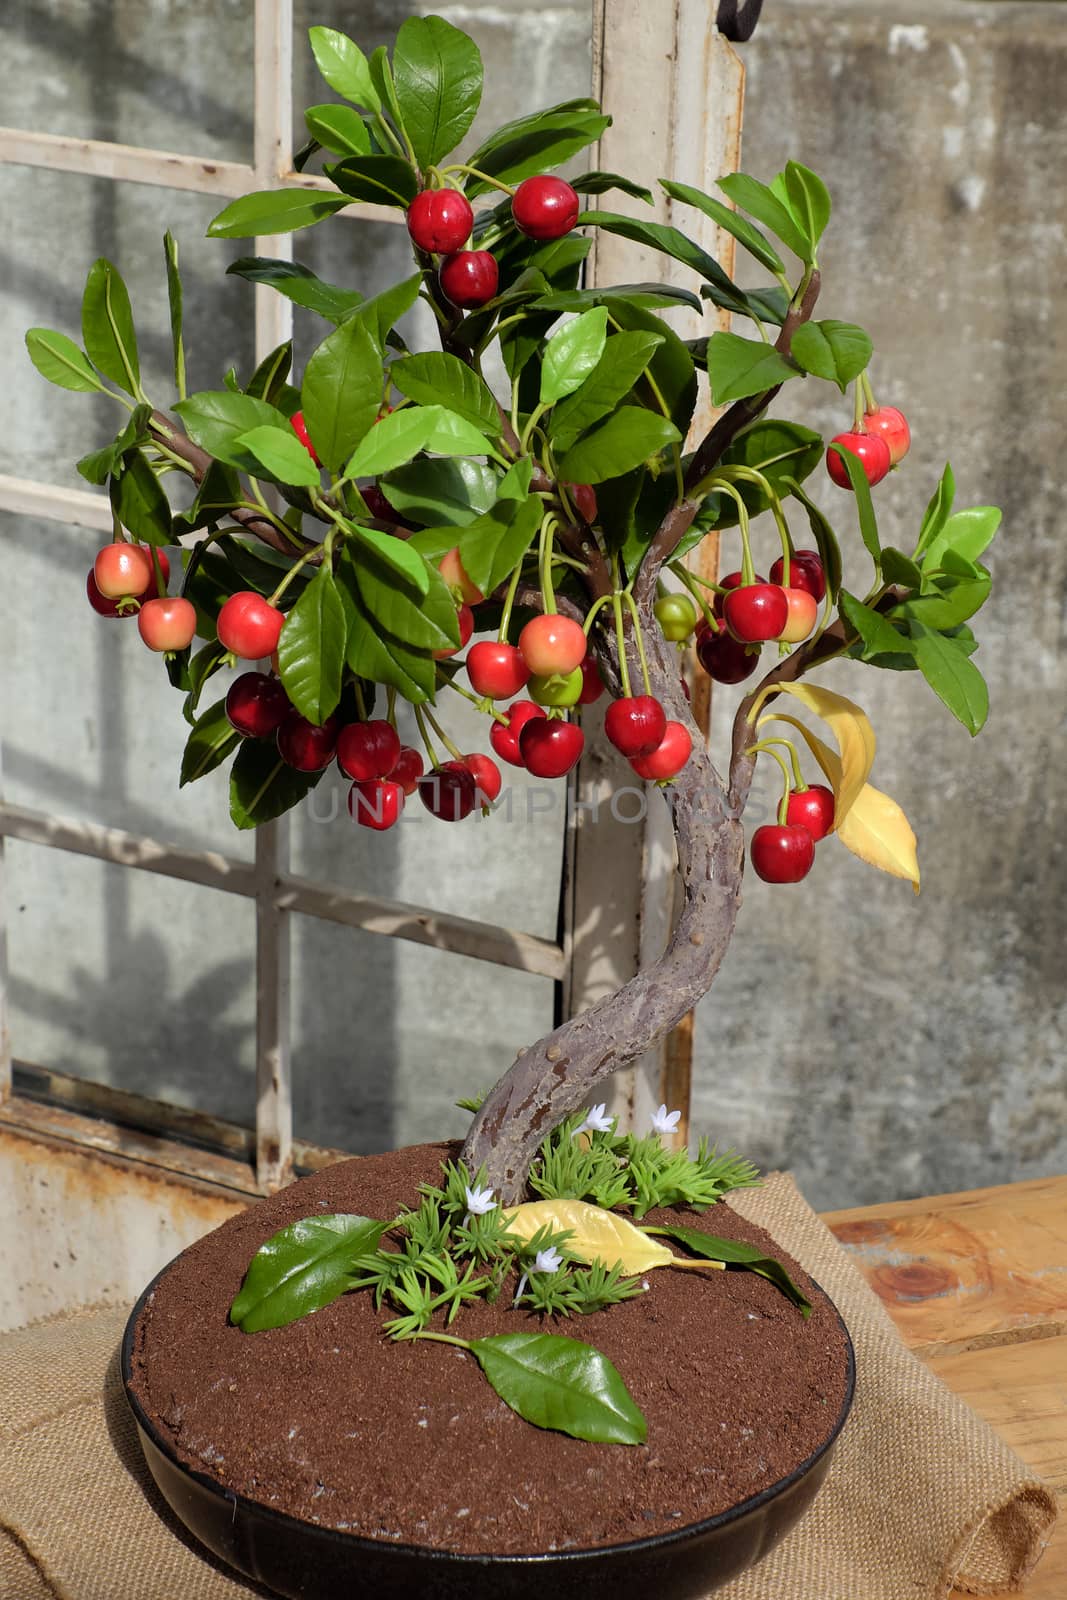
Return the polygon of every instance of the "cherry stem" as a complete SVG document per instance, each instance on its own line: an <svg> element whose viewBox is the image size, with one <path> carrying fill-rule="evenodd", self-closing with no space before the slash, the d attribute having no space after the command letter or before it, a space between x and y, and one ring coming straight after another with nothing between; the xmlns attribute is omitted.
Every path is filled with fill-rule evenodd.
<svg viewBox="0 0 1067 1600"><path fill-rule="evenodd" d="M476 178L494 188L513 197L515 193L515 188L494 178L477 168L467 164L457 163L440 169L440 174L444 176L454 172L459 172Z"/></svg>
<svg viewBox="0 0 1067 1600"><path fill-rule="evenodd" d="M446 674L440 673L438 680L440 684L454 691L476 706L479 711L489 714L504 727L508 727L508 716L495 708L488 697L479 697L472 693Z"/></svg>
<svg viewBox="0 0 1067 1600"><path fill-rule="evenodd" d="M423 707L423 714L454 760L463 761L462 753L450 738L433 714L427 709Z"/></svg>
<svg viewBox="0 0 1067 1600"><path fill-rule="evenodd" d="M792 767L793 781L792 785L795 792L805 792L809 787L804 779L800 769L798 752L791 740L784 736L773 736L762 740L753 748L766 750L770 745L779 745L784 747L788 750Z"/></svg>
<svg viewBox="0 0 1067 1600"><path fill-rule="evenodd" d="M741 494L734 484L720 474L713 474L708 482L732 498L737 505L740 531L743 549L742 566L742 584L748 586L754 582L755 574L750 545L748 509Z"/></svg>
<svg viewBox="0 0 1067 1600"><path fill-rule="evenodd" d="M792 541L781 500L772 484L764 474L755 469L744 466L737 466L726 469L731 479L752 482L766 494L772 514L775 520L782 546L783 558L783 571L782 586L788 588L790 584L793 549Z"/></svg>
<svg viewBox="0 0 1067 1600"><path fill-rule="evenodd" d="M590 608L583 623L583 630L588 638L593 624L601 608L613 602L614 596L610 594L606 594L599 597Z"/></svg>
<svg viewBox="0 0 1067 1600"><path fill-rule="evenodd" d="M521 577L522 564L521 559L516 566L508 586L503 607L498 634L498 642L506 643L516 594Z"/></svg>
<svg viewBox="0 0 1067 1600"><path fill-rule="evenodd" d="M426 752L429 757L432 769L436 769L440 765L426 727L426 723L422 708L416 705L413 709L416 722Z"/></svg>
<svg viewBox="0 0 1067 1600"><path fill-rule="evenodd" d="M648 665L637 607L633 596L628 586L624 591L624 598L630 610L641 669L645 694L651 698L652 692Z"/></svg>
<svg viewBox="0 0 1067 1600"><path fill-rule="evenodd" d="M353 679L353 690L356 703L358 716L360 721L363 722L368 721L366 701L361 684L358 679Z"/></svg>
<svg viewBox="0 0 1067 1600"><path fill-rule="evenodd" d="M396 728L396 715L395 711L397 690L392 686L387 687L387 706L386 719L392 727Z"/></svg>
<svg viewBox="0 0 1067 1600"><path fill-rule="evenodd" d="M862 383L867 413L877 410L873 392L866 369L860 376L860 382Z"/></svg>
<svg viewBox="0 0 1067 1600"><path fill-rule="evenodd" d="M158 596L163 598L166 594L166 588L163 579L162 571L156 547L152 546L150 549L150 553Z"/></svg>
<svg viewBox="0 0 1067 1600"><path fill-rule="evenodd" d="M861 378L857 378L854 387L854 429L857 433L863 430L863 419L864 397Z"/></svg>
<svg viewBox="0 0 1067 1600"><path fill-rule="evenodd" d="M313 547L307 551L295 562L269 597L267 602L270 606L275 606L300 570L314 558L323 556L327 548L327 540L322 543Z"/></svg>
<svg viewBox="0 0 1067 1600"><path fill-rule="evenodd" d="M777 817L778 825L787 826L788 803L792 792L789 769L783 757L772 746L778 743L789 743L785 740L769 740L757 742L745 751L746 755L768 754L777 762L782 771L784 783L783 795L778 808Z"/></svg>
<svg viewBox="0 0 1067 1600"><path fill-rule="evenodd" d="M627 699L632 697L632 693L623 627L622 593L617 590L611 595L618 646L619 664L623 695Z"/></svg>
<svg viewBox="0 0 1067 1600"><path fill-rule="evenodd" d="M548 408L548 403L540 402L535 407L528 418L520 437L520 446L523 452L527 451L530 439L540 418Z"/></svg>
<svg viewBox="0 0 1067 1600"><path fill-rule="evenodd" d="M541 523L539 546L539 573L544 613L548 615L555 614L557 609L551 574L552 551L556 522L552 516L546 516Z"/></svg>

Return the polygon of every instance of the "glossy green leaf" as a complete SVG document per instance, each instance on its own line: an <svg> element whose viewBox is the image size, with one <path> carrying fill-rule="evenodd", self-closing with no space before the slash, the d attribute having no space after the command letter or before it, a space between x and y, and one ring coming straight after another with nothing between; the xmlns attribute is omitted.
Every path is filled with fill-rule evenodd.
<svg viewBox="0 0 1067 1600"><path fill-rule="evenodd" d="M346 614L329 565L324 562L290 611L282 628L277 651L281 681L294 706L310 722L320 726L335 710L340 698L347 639Z"/></svg>
<svg viewBox="0 0 1067 1600"><path fill-rule="evenodd" d="M343 323L320 344L307 363L300 395L305 422L321 463L333 473L341 467L374 424L381 405L384 378L380 354L369 331L356 316Z"/></svg>
<svg viewBox="0 0 1067 1600"><path fill-rule="evenodd" d="M373 546L381 560L396 573L397 577L405 583L412 586L422 595L428 595L435 575L435 570L418 550L405 540L372 528L360 527L360 542Z"/></svg>
<svg viewBox="0 0 1067 1600"><path fill-rule="evenodd" d="M661 333L637 331L617 334L609 339L596 366L578 389L554 407L546 426L556 454L566 452L583 432L616 408L621 400L631 391L647 367L654 353L665 341Z"/></svg>
<svg viewBox="0 0 1067 1600"><path fill-rule="evenodd" d="M351 106L328 103L307 108L304 115L308 131L321 147L340 155L369 155L371 151L371 138L363 119Z"/></svg>
<svg viewBox="0 0 1067 1600"><path fill-rule="evenodd" d="M359 1256L374 1252L388 1224L357 1215L325 1214L301 1219L277 1233L256 1251L241 1288L230 1309L230 1321L249 1334L288 1324L331 1303L352 1286L353 1264Z"/></svg>
<svg viewBox="0 0 1067 1600"><path fill-rule="evenodd" d="M410 461L425 449L434 429L438 407L406 407L381 417L363 439L345 469L345 478L371 477L386 473Z"/></svg>
<svg viewBox="0 0 1067 1600"><path fill-rule="evenodd" d="M287 388L287 379L292 366L293 344L291 339L282 343L267 355L258 365L244 392L279 407Z"/></svg>
<svg viewBox="0 0 1067 1600"><path fill-rule="evenodd" d="M354 526L346 543L346 555L354 573L356 585L368 611L384 632L405 645L423 652L458 646L459 636L456 605L440 573L423 561L418 583L398 570L391 550L383 550L383 544L390 536Z"/></svg>
<svg viewBox="0 0 1067 1600"><path fill-rule="evenodd" d="M810 263L813 252L812 242L792 214L791 209L767 186L746 174L734 173L719 179L717 185L735 205L762 223L806 264Z"/></svg>
<svg viewBox="0 0 1067 1600"><path fill-rule="evenodd" d="M458 542L463 567L474 584L488 595L511 574L525 555L539 530L544 510L539 499L532 495L520 500L502 499L492 510L462 530Z"/></svg>
<svg viewBox="0 0 1067 1600"><path fill-rule="evenodd" d="M278 754L274 741L247 739L240 743L230 774L230 817L237 829L247 830L273 820L301 802L320 780L323 773L303 773L287 765Z"/></svg>
<svg viewBox="0 0 1067 1600"><path fill-rule="evenodd" d="M214 770L230 757L242 740L227 718L224 697L207 709L195 722L187 740L183 754L179 786L183 787Z"/></svg>
<svg viewBox="0 0 1067 1600"><path fill-rule="evenodd" d="M819 176L803 165L791 160L787 164L781 176L785 202L813 247L817 245L830 219L831 211L831 196Z"/></svg>
<svg viewBox="0 0 1067 1600"><path fill-rule="evenodd" d="M86 356L70 338L58 331L38 327L29 329L25 336L26 345L31 361L44 378L56 386L78 392L101 392L105 388Z"/></svg>
<svg viewBox="0 0 1067 1600"><path fill-rule="evenodd" d="M416 173L408 161L399 156L388 154L346 157L341 162L323 167L326 176L350 198L361 201L407 208L418 191L418 181Z"/></svg>
<svg viewBox="0 0 1067 1600"><path fill-rule="evenodd" d="M407 522L427 527L443 524L459 526L468 524L495 504L498 495L496 474L482 463L461 458L433 458L400 467L383 479L381 486L390 502Z"/></svg>
<svg viewBox="0 0 1067 1600"><path fill-rule="evenodd" d="M661 179L661 186L670 197L697 208L741 243L757 261L772 273L781 274L785 271L784 263L769 241L754 225L718 200L687 184Z"/></svg>
<svg viewBox="0 0 1067 1600"><path fill-rule="evenodd" d="M600 112L597 102L587 98L572 101L514 120L496 131L468 158L469 165L504 182L516 184L524 178L559 166L599 139L612 119ZM492 187L476 178L469 178L466 184L466 193L472 198Z"/></svg>
<svg viewBox="0 0 1067 1600"><path fill-rule="evenodd" d="M925 547L923 564L924 570L930 571L941 564L947 552L951 552L972 562L976 562L988 547L1000 526L1002 514L999 508L991 506L980 506L962 510L946 517L938 530L928 540Z"/></svg>
<svg viewBox="0 0 1067 1600"><path fill-rule="evenodd" d="M135 398L139 395L140 379L138 351L129 296L121 274L109 261L100 257L89 271L82 303L82 329L84 346L89 358L98 369Z"/></svg>
<svg viewBox="0 0 1067 1600"><path fill-rule="evenodd" d="M513 1333L472 1340L469 1346L494 1390L512 1410L538 1427L559 1431L584 1440L601 1443L642 1444L647 1439L647 1425L613 1363L593 1346L564 1336L541 1333Z"/></svg>
<svg viewBox="0 0 1067 1600"><path fill-rule="evenodd" d="M919 592L922 582L922 574L917 564L896 548L887 546L882 551L880 561L883 577L886 582Z"/></svg>
<svg viewBox="0 0 1067 1600"><path fill-rule="evenodd" d="M596 484L627 472L648 460L670 444L681 442L679 430L662 416L640 407L622 406L580 438L557 464L561 477L568 482Z"/></svg>
<svg viewBox="0 0 1067 1600"><path fill-rule="evenodd" d="M383 45L374 50L369 60L369 69L372 81L380 97L383 109L403 139L405 133L403 117L397 95L387 48Z"/></svg>
<svg viewBox="0 0 1067 1600"><path fill-rule="evenodd" d="M718 1237L682 1226L648 1228L646 1231L671 1238L684 1245L695 1254L704 1258L742 1267L768 1279L801 1311L803 1317L807 1318L811 1311L811 1304L779 1261L766 1255L760 1248L735 1240Z"/></svg>
<svg viewBox="0 0 1067 1600"><path fill-rule="evenodd" d="M867 660L882 654L913 654L910 638L897 630L885 615L866 605L846 591L841 589L839 600L841 613L859 636L862 647L860 659Z"/></svg>
<svg viewBox="0 0 1067 1600"><path fill-rule="evenodd" d="M206 683L227 661L228 653L217 639L213 639L199 649L190 659L188 669L189 688L186 702L183 707L183 713L190 722L195 724L195 714L200 696Z"/></svg>
<svg viewBox="0 0 1067 1600"><path fill-rule="evenodd" d="M235 472L230 467L213 460L199 487L192 505L184 512L177 513L172 520L173 537L177 538L181 535L217 523L225 513L237 505L241 497L240 485Z"/></svg>
<svg viewBox="0 0 1067 1600"><path fill-rule="evenodd" d="M273 479L283 484L308 487L319 487L322 483L320 473L306 448L291 429L285 430L273 426L261 425L238 437L236 442L239 448L249 451Z"/></svg>
<svg viewBox="0 0 1067 1600"><path fill-rule="evenodd" d="M389 376L394 386L403 394L420 405L441 405L472 423L487 435L497 436L501 429L500 412L492 392L482 378L464 362L450 353L433 351L406 357L392 363Z"/></svg>
<svg viewBox="0 0 1067 1600"><path fill-rule="evenodd" d="M177 242L169 230L164 233L164 253L167 281L174 377L179 398L186 393L186 370L183 337L183 297L179 266Z"/></svg>
<svg viewBox="0 0 1067 1600"><path fill-rule="evenodd" d="M918 623L912 623L912 630L916 660L920 670L935 693L970 733L974 737L985 724L989 710L988 690L982 675L957 643Z"/></svg>
<svg viewBox="0 0 1067 1600"><path fill-rule="evenodd" d="M435 406L422 409L433 414L433 426L427 447L432 452L442 455L478 455L487 453L489 448L482 429L444 407Z"/></svg>
<svg viewBox="0 0 1067 1600"><path fill-rule="evenodd" d="M858 457L847 446L835 445L834 447L846 469L855 497L861 536L865 546L875 562L879 562L881 550L876 518L868 480Z"/></svg>
<svg viewBox="0 0 1067 1600"><path fill-rule="evenodd" d="M987 575L979 575L973 579L943 580L936 590L930 591L907 602L904 613L931 628L940 631L952 629L969 620L985 603L990 593L991 581Z"/></svg>
<svg viewBox="0 0 1067 1600"><path fill-rule="evenodd" d="M474 40L439 16L409 17L399 28L393 53L393 68L396 92L404 125L421 168L425 168L438 163L459 144L471 127L481 100L483 80L482 58Z"/></svg>
<svg viewBox="0 0 1067 1600"><path fill-rule="evenodd" d="M538 297L533 303L533 310L543 309L561 312L579 312L596 305L604 304L612 297L625 297L629 303L647 309L662 309L684 304L697 312L703 309L699 297L681 286L664 283L644 282L606 287L551 291Z"/></svg>
<svg viewBox="0 0 1067 1600"><path fill-rule="evenodd" d="M696 370L691 357L683 342L669 325L654 313L620 299L612 298L606 301L612 321L623 331L654 333L663 340L653 353L649 365L650 372L668 409L671 420L684 437L693 416L698 390Z"/></svg>
<svg viewBox="0 0 1067 1600"><path fill-rule="evenodd" d="M606 212L582 213L579 221L654 249L690 267L706 280L714 303L747 316L748 306L744 296L710 254L675 227Z"/></svg>
<svg viewBox="0 0 1067 1600"><path fill-rule="evenodd" d="M283 414L265 401L239 393L224 390L197 392L175 406L190 438L216 460L244 471L255 473L258 468L258 460L237 442L242 435L259 426L287 427L287 421Z"/></svg>
<svg viewBox="0 0 1067 1600"><path fill-rule="evenodd" d="M736 334L720 331L710 337L707 349L707 367L714 403L718 405L765 392L798 375L798 368L784 356L762 341L746 339Z"/></svg>
<svg viewBox="0 0 1067 1600"><path fill-rule="evenodd" d="M650 205L654 203L654 194L649 188L621 175L609 171L595 170L567 180L579 194L600 194L613 190L617 190L644 201Z"/></svg>
<svg viewBox="0 0 1067 1600"><path fill-rule="evenodd" d="M433 699L438 665L429 651L416 649L386 632L365 601L359 586L357 569L347 548L343 554L336 573L339 591L345 604L348 630L347 657L349 668L361 678L394 687L411 703L417 704Z"/></svg>
<svg viewBox="0 0 1067 1600"><path fill-rule="evenodd" d="M394 326L417 301L422 282L422 274L418 272L369 299L359 309L358 316L367 328L383 357L387 343L398 341L389 339Z"/></svg>
<svg viewBox="0 0 1067 1600"><path fill-rule="evenodd" d="M162 546L172 542L171 513L166 493L147 460L139 449L127 453L121 476L112 478L110 494L112 506L120 522L137 540L150 545Z"/></svg>
<svg viewBox="0 0 1067 1600"><path fill-rule="evenodd" d="M850 382L866 369L872 354L872 343L865 331L856 325L832 319L817 322L809 321L795 330L791 346L792 357L806 372L837 384L843 394Z"/></svg>
<svg viewBox="0 0 1067 1600"><path fill-rule="evenodd" d="M226 273L242 277L250 282L268 284L296 304L311 310L336 324L344 320L364 299L359 293L324 283L309 269L296 262L260 257L243 257L230 264Z"/></svg>
<svg viewBox="0 0 1067 1600"><path fill-rule="evenodd" d="M148 441L149 437L148 423L153 410L146 401L135 408L124 427L110 445L83 457L77 463L78 470L89 482L99 485L106 483L109 475L122 471L122 459L126 452Z"/></svg>
<svg viewBox="0 0 1067 1600"><path fill-rule="evenodd" d="M947 464L938 485L925 511L917 544L917 553L925 552L936 540L948 519L954 502L955 486L951 465Z"/></svg>
<svg viewBox="0 0 1067 1600"><path fill-rule="evenodd" d="M345 99L372 112L381 111L381 101L371 79L368 61L362 50L346 35L329 27L317 26L309 29L309 38L318 70L328 85Z"/></svg>
<svg viewBox="0 0 1067 1600"><path fill-rule="evenodd" d="M549 339L543 350L540 391L541 404L551 405L578 388L592 372L603 354L607 337L607 307L600 306L587 311L562 327Z"/></svg>
<svg viewBox="0 0 1067 1600"><path fill-rule="evenodd" d="M241 238L291 232L316 224L350 203L345 196L333 196L313 191L292 188L254 192L233 201L212 219L207 231L208 238Z"/></svg>

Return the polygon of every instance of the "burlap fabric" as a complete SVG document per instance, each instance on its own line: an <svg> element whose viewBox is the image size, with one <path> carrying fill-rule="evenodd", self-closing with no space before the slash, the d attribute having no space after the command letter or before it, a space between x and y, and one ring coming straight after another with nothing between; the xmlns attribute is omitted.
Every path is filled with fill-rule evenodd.
<svg viewBox="0 0 1067 1600"><path fill-rule="evenodd" d="M1057 1517L1054 1497L1015 1454L905 1349L876 1297L786 1175L777 1174L758 1190L739 1194L732 1202L741 1213L762 1225L821 1282L842 1310L856 1347L859 1378L855 1405L825 1489L798 1528L759 1566L717 1593L718 1600L942 1600L954 1585L976 1594L996 1594L1017 1586L1037 1561ZM116 1353L127 1309L97 1307L83 1310L0 1337L0 1600L235 1600L266 1591L232 1577L188 1539L158 1497L141 1460L134 1427L122 1397Z"/></svg>

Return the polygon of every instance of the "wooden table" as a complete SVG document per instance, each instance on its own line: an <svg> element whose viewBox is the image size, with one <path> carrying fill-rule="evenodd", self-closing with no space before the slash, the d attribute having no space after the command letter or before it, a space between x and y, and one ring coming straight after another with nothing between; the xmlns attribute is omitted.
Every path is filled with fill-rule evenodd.
<svg viewBox="0 0 1067 1600"><path fill-rule="evenodd" d="M1067 1600L1067 1176L963 1193L826 1213L825 1220L880 1297L910 1348L979 1414L1060 1494L1063 1504L1058 1528L1034 1575L1022 1592L1026 1600Z"/></svg>

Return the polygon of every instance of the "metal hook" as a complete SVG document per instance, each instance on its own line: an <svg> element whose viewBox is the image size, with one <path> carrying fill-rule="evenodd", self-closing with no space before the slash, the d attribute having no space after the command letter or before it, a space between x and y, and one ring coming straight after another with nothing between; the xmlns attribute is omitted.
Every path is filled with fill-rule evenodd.
<svg viewBox="0 0 1067 1600"><path fill-rule="evenodd" d="M731 42L744 42L751 38L755 30L762 8L763 0L730 0L719 0L716 24L719 31Z"/></svg>

